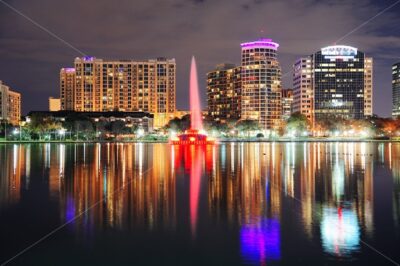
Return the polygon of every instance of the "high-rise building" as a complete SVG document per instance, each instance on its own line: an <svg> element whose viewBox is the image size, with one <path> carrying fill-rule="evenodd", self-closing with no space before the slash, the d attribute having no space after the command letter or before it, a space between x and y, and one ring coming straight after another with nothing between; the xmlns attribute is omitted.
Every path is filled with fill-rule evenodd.
<svg viewBox="0 0 400 266"><path fill-rule="evenodd" d="M243 43L241 45L242 50L241 57L241 81L242 85L241 100L241 119L257 120L262 128L266 129L276 129L280 127L282 118L281 95L281 69L277 57L277 52L279 45L271 40L262 38L256 41Z"/></svg>
<svg viewBox="0 0 400 266"><path fill-rule="evenodd" d="M294 89L294 112L300 112L306 115L313 121L324 118L333 118L338 117L348 119L363 119L364 117L371 116L373 112L373 102L372 98L373 94L373 59L366 57L364 53L353 47L340 45L326 47L306 58L303 58L297 61L294 66L294 77L293 81Z"/></svg>
<svg viewBox="0 0 400 266"><path fill-rule="evenodd" d="M75 108L75 69L73 68L62 68L60 71L60 94L61 110L74 110Z"/></svg>
<svg viewBox="0 0 400 266"><path fill-rule="evenodd" d="M59 111L61 110L61 102L60 98L49 97L49 111L54 111L52 112Z"/></svg>
<svg viewBox="0 0 400 266"><path fill-rule="evenodd" d="M312 58L301 58L294 63L293 87L293 113L298 112L306 116L308 120L313 121L313 103L314 105L312 74Z"/></svg>
<svg viewBox="0 0 400 266"><path fill-rule="evenodd" d="M365 57L364 64L364 116L367 117L371 117L373 114L373 59L368 57Z"/></svg>
<svg viewBox="0 0 400 266"><path fill-rule="evenodd" d="M4 120L12 124L13 125L18 125L20 121L21 115L21 94L13 91L1 81L0 82L0 120Z"/></svg>
<svg viewBox="0 0 400 266"><path fill-rule="evenodd" d="M394 117L399 117L400 115L400 62L398 63L393 65L392 68L392 89L393 95L392 102L393 100L392 115Z"/></svg>
<svg viewBox="0 0 400 266"><path fill-rule="evenodd" d="M115 60L111 61L89 57L75 58L75 67L72 69L61 69L61 88L62 110L72 110L84 112L107 111L122 111L126 112L139 111L154 113L155 118L155 127L159 127L165 125L174 114L176 106L176 66L175 59L171 59L159 58L155 60L140 61L126 60ZM74 93L66 93L71 87ZM72 109L68 108L69 102L73 105ZM65 98L63 101L63 94Z"/></svg>
<svg viewBox="0 0 400 266"><path fill-rule="evenodd" d="M283 89L282 92L282 119L286 120L289 119L292 113L293 105L293 90L291 89Z"/></svg>
<svg viewBox="0 0 400 266"><path fill-rule="evenodd" d="M208 117L212 118L215 121L225 123L231 120L235 121L240 119L241 95L241 68L231 64L221 64L217 65L216 69L208 73L207 74L207 95Z"/></svg>

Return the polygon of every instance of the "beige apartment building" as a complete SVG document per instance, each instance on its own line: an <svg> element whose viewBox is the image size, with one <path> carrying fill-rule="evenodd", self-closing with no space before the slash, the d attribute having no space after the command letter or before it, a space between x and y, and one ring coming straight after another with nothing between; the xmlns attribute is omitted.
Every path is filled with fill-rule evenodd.
<svg viewBox="0 0 400 266"><path fill-rule="evenodd" d="M170 59L160 58L144 61L122 60L113 60L109 61L92 57L84 57L82 58L76 58L74 62L74 68L62 68L60 74L61 104L62 110L71 110L83 112L101 112L112 111L133 112L137 111L142 112L148 112L154 114L154 124L156 128L164 126L174 115L176 107L176 66L175 59Z"/></svg>
<svg viewBox="0 0 400 266"><path fill-rule="evenodd" d="M49 97L49 111L54 111L52 112L59 111L61 110L61 102L60 98Z"/></svg>
<svg viewBox="0 0 400 266"><path fill-rule="evenodd" d="M13 91L1 81L0 82L0 120L4 121L3 120L7 121L13 125L19 125L20 120L21 116L21 94L17 92Z"/></svg>

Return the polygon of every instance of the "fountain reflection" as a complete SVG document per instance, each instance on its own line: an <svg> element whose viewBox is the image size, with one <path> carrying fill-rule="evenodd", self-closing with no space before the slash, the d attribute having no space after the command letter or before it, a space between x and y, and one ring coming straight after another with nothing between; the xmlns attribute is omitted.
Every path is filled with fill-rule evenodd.
<svg viewBox="0 0 400 266"><path fill-rule="evenodd" d="M376 232L376 212L390 219L387 224L399 230L400 218L400 143L371 144L360 143L230 143L212 146L149 144L132 144L0 145L0 211L5 211L19 204L23 205L34 197L25 197L29 191L40 188L40 193L34 194L40 203L49 201L53 206L58 206L57 218L63 223L90 208L68 228L78 235L91 236L98 231L110 228L120 231L135 230L177 230L177 209L187 211L188 225L193 238L198 236L201 227L210 222L202 217L209 217L212 222L231 229L239 227L237 233L242 259L248 263L263 264L283 258L285 239L281 235L288 229L283 225L294 222L292 213L299 213L298 224L308 240L318 242L325 253L339 257L348 257L360 250L360 238L374 239ZM376 196L387 198L385 208L377 209ZM177 194L185 196L177 203ZM200 208L208 203L208 209ZM385 191L377 196L376 191Z"/></svg>
<svg viewBox="0 0 400 266"><path fill-rule="evenodd" d="M213 151L216 146L192 145L175 145L171 147L171 152L174 157L174 171L179 172L182 167L184 168L184 173L189 175L189 202L190 222L190 226L192 237L196 237L198 223L200 194L202 189L201 183L203 171L210 172L213 165Z"/></svg>

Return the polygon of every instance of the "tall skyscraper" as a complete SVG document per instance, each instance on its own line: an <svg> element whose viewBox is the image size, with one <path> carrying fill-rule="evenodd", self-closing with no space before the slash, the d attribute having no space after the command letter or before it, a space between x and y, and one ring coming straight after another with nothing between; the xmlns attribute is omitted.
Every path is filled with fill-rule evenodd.
<svg viewBox="0 0 400 266"><path fill-rule="evenodd" d="M225 123L231 120L235 121L240 119L241 97L241 68L231 64L221 64L217 65L216 69L208 73L207 74L207 96L208 116L215 121Z"/></svg>
<svg viewBox="0 0 400 266"><path fill-rule="evenodd" d="M294 66L294 81L293 79L295 101L294 106L294 112L300 112L308 116L312 120L325 118L338 117L348 119L363 119L364 117L371 116L373 112L373 102L372 98L373 92L373 59L366 57L364 53L353 47L340 45L326 47L306 58L303 58L297 61Z"/></svg>
<svg viewBox="0 0 400 266"><path fill-rule="evenodd" d="M277 129L280 125L282 116L281 99L281 69L277 57L277 52L279 45L271 40L262 38L256 41L243 43L241 45L242 50L241 59L241 81L242 85L241 102L241 119L246 119L257 120L263 129Z"/></svg>
<svg viewBox="0 0 400 266"><path fill-rule="evenodd" d="M393 96L392 101L393 99L392 115L394 118L400 116L400 62L398 63L393 65L392 68L392 90Z"/></svg>
<svg viewBox="0 0 400 266"><path fill-rule="evenodd" d="M313 91L312 73L313 71L311 58L301 58L294 63L293 87L293 107L292 111L301 113L307 117L309 121L313 121L314 98Z"/></svg>
<svg viewBox="0 0 400 266"><path fill-rule="evenodd" d="M364 64L364 116L367 117L371 117L373 114L373 59L368 57L365 57Z"/></svg>
<svg viewBox="0 0 400 266"><path fill-rule="evenodd" d="M75 69L73 68L62 68L60 71L60 92L61 110L75 110Z"/></svg>
<svg viewBox="0 0 400 266"><path fill-rule="evenodd" d="M155 117L155 126L158 127L165 125L175 112L176 100L176 64L174 59L159 58L155 60L140 61L126 60L120 60L108 61L91 57L75 58L75 68L62 69L60 75L62 106L63 110L70 110L69 104L72 104L72 110L89 112L98 111L121 111L125 112L140 111L153 113ZM72 88L73 93L67 93Z"/></svg>
<svg viewBox="0 0 400 266"><path fill-rule="evenodd" d="M0 120L4 120L12 124L13 125L18 125L20 121L21 115L21 97L20 93L13 91L1 81L0 82Z"/></svg>

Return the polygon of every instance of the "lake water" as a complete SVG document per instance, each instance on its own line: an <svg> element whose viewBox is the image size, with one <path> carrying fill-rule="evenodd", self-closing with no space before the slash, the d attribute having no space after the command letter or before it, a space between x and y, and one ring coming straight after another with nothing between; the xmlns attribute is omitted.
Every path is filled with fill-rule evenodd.
<svg viewBox="0 0 400 266"><path fill-rule="evenodd" d="M283 265L393 265L393 261L400 262L400 143L229 143L205 147L183 147L160 144L18 144L0 145L0 264L8 261L7 265Z"/></svg>

